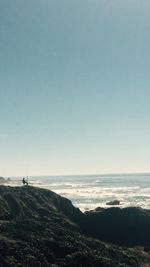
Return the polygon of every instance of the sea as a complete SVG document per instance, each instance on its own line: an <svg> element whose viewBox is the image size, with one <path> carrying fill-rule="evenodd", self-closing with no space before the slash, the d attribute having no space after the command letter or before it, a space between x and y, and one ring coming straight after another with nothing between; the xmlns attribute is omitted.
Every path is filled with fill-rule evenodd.
<svg viewBox="0 0 150 267"><path fill-rule="evenodd" d="M31 177L27 177L30 185L51 190L71 200L74 206L78 207L81 211L86 211L94 209L98 207L110 207L106 203L116 200L120 201L120 207L125 207L134 206L141 207L146 209L150 209L150 173L143 174L124 174L102 175L97 175L57 176L49 176ZM10 184L12 186L18 186L22 185L22 177L12 177Z"/></svg>

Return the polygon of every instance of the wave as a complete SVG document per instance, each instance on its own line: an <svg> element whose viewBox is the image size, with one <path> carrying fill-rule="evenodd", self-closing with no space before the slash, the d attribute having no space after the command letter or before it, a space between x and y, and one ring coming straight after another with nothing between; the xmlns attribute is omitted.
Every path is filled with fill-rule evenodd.
<svg viewBox="0 0 150 267"><path fill-rule="evenodd" d="M55 177L29 177L29 184L34 186L39 187L45 188L53 191L61 195L70 199L73 203L76 206L83 210L93 209L99 206L102 207L106 207L106 202L111 201L117 199L121 202L121 207L132 206L139 206L150 210L150 177L146 175L146 177L138 175L130 176L132 175L120 176L109 176L111 175L103 177L93 176ZM19 186L22 184L22 179L23 178L20 177L12 179L13 182L8 185Z"/></svg>

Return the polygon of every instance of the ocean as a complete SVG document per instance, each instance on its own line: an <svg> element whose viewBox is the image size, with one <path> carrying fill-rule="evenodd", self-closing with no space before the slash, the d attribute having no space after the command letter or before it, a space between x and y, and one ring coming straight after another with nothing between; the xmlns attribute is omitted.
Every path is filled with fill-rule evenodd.
<svg viewBox="0 0 150 267"><path fill-rule="evenodd" d="M52 176L28 177L29 184L33 186L49 189L71 200L74 205L79 208L83 211L94 209L97 207L110 207L106 203L110 201L116 200L120 200L120 207L138 206L146 209L150 209L150 174L148 173L146 174L127 174L99 175L65 176ZM18 186L22 184L21 177L12 177L10 185Z"/></svg>

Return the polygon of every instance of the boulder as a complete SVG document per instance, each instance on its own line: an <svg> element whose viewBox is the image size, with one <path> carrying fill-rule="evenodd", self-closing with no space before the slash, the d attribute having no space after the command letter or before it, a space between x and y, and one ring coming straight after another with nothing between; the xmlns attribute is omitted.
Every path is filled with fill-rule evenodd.
<svg viewBox="0 0 150 267"><path fill-rule="evenodd" d="M120 201L118 200L112 200L114 201L107 202L106 205L108 205L113 206L114 204L114 206L119 205L120 205Z"/></svg>

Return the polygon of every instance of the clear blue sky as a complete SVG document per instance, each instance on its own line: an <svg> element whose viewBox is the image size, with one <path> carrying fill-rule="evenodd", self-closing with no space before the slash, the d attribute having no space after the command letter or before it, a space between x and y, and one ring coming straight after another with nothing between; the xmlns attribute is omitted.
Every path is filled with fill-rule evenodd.
<svg viewBox="0 0 150 267"><path fill-rule="evenodd" d="M0 0L0 175L6 176L27 175L51 175L129 172L150 172L150 15L150 0L132 0L121 1L117 0L35 0Z"/></svg>

